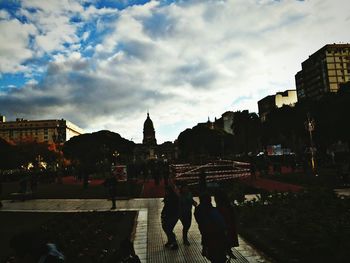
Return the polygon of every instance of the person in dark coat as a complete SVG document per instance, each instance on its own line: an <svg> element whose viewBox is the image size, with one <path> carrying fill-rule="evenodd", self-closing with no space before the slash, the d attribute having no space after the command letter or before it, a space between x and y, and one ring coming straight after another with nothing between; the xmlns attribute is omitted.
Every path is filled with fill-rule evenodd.
<svg viewBox="0 0 350 263"><path fill-rule="evenodd" d="M117 183L117 179L115 175L111 175L110 177L105 180L104 185L106 188L107 186L109 196L112 202L112 206L111 209L116 209L116 201Z"/></svg>
<svg viewBox="0 0 350 263"><path fill-rule="evenodd" d="M207 188L206 176L207 176L205 171L201 171L199 175L199 193L203 193L206 192Z"/></svg>
<svg viewBox="0 0 350 263"><path fill-rule="evenodd" d="M167 162L164 162L162 169L163 177L164 181L164 185L167 186L168 186L169 182L169 166Z"/></svg>
<svg viewBox="0 0 350 263"><path fill-rule="evenodd" d="M167 242L164 247L168 247L172 249L177 249L178 247L175 234L174 234L173 230L179 218L179 198L175 192L172 187L168 186L165 189L165 197L163 201L164 202L164 206L161 213L161 219L162 227L167 237Z"/></svg>
<svg viewBox="0 0 350 263"><path fill-rule="evenodd" d="M46 238L44 238L39 234L35 232L21 232L13 237L10 242L10 247L14 250L14 254L15 262L30 263L62 263L66 260L62 252L60 252L56 245L56 244L48 242Z"/></svg>
<svg viewBox="0 0 350 263"><path fill-rule="evenodd" d="M3 188L2 183L2 179L3 181L2 176L2 172L0 169L0 208L3 206L2 201L2 189L3 191L2 186Z"/></svg>
<svg viewBox="0 0 350 263"><path fill-rule="evenodd" d="M213 207L211 203L211 196L207 193L202 193L200 197L200 204L196 208L194 214L196 220L202 237L202 255L213 263L225 263L227 259L226 255L227 251L227 238L226 227L224 219L220 213L217 208Z"/></svg>
<svg viewBox="0 0 350 263"><path fill-rule="evenodd" d="M192 193L190 192L188 187L186 183L184 183L180 188L180 194L179 198L180 200L180 220L183 226L183 232L182 230L184 244L188 246L190 244L188 240L188 232L191 225L192 217L192 206L196 206L197 204L193 199Z"/></svg>
<svg viewBox="0 0 350 263"><path fill-rule="evenodd" d="M238 247L239 245L238 240L237 227L236 214L234 206L230 201L226 193L220 190L219 190L215 193L215 197L216 206L220 213L223 217L224 218L227 229L227 255L231 258L236 258L233 254L231 249L234 247Z"/></svg>
<svg viewBox="0 0 350 263"><path fill-rule="evenodd" d="M120 263L141 263L141 262L138 256L136 255L133 244L129 239L126 239L122 241L120 245L121 258Z"/></svg>

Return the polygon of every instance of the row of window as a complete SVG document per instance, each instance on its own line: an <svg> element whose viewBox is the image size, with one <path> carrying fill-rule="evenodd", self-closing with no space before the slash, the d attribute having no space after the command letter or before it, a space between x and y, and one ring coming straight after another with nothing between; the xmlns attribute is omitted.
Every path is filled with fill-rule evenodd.
<svg viewBox="0 0 350 263"><path fill-rule="evenodd" d="M344 49L338 50L329 50L325 53L330 54L336 55L349 53L349 49L345 48Z"/></svg>
<svg viewBox="0 0 350 263"><path fill-rule="evenodd" d="M19 123L17 122L12 124L8 123L4 123L1 125L0 126L2 128L6 128L11 127L9 128L26 127L55 127L57 126L56 123Z"/></svg>

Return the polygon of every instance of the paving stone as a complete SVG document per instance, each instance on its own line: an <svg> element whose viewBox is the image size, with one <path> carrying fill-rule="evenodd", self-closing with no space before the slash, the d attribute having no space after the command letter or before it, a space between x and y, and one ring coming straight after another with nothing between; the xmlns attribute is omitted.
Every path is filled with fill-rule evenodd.
<svg viewBox="0 0 350 263"><path fill-rule="evenodd" d="M210 262L201 255L201 236L194 218L192 216L192 224L188 235L191 246L185 246L182 242L182 226L180 220L175 227L174 231L177 237L179 248L178 250L172 250L164 248L166 241L166 236L161 227L160 215L163 204L161 198L139 198L127 200L117 200L117 209L112 211L138 211L134 240L135 253L140 257L142 263L152 262L186 262L190 263L194 262L203 263ZM4 206L0 211L33 211L40 212L44 211L59 212L78 212L101 211L109 211L111 203L107 200L89 199L82 200L78 199L48 199L46 200L33 200L22 202L14 202L4 201ZM240 237L239 240L240 246L232 252L238 258L230 261L237 263L268 263L269 261L261 256Z"/></svg>

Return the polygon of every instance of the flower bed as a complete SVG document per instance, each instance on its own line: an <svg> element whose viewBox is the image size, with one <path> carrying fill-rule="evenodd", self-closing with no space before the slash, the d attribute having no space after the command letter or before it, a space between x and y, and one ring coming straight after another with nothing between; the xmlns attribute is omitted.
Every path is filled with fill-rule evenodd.
<svg viewBox="0 0 350 263"><path fill-rule="evenodd" d="M260 200L247 202L240 205L238 209L239 213L239 231L241 235L257 247L273 258L278 262L301 262L348 262L350 255L350 199L342 199L338 197L330 190L315 189L306 192L263 195Z"/></svg>
<svg viewBox="0 0 350 263"><path fill-rule="evenodd" d="M48 241L55 243L59 249L65 256L65 262L76 262L95 263L99 262L104 263L113 262L117 262L120 255L118 248L121 240L130 237L133 228L136 212L111 212L106 212L55 213L32 213L21 212L17 213L5 212L1 212L0 223L7 228L1 229L1 240L10 240L16 233L26 231L34 234L33 236L43 237ZM13 262L11 259L13 255L8 243L2 245L2 253L0 253L0 262ZM11 218L19 218L23 221L25 226L18 226L18 220L11 220Z"/></svg>

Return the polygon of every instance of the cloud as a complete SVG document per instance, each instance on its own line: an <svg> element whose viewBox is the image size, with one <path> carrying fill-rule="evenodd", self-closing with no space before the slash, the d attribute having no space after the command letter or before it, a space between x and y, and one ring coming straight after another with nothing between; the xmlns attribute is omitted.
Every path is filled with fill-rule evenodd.
<svg viewBox="0 0 350 263"><path fill-rule="evenodd" d="M29 83L21 89L11 90L0 96L0 111L14 117L20 115L30 118L67 118L89 131L101 129L111 129L138 142L142 140L142 125L148 108L156 129L158 141L171 140L184 128L206 120L209 115L213 119L228 110L257 110L257 101L267 95L294 87L294 74L301 68L300 64L311 54L327 43L350 42L349 37L344 33L350 25L346 8L339 8L347 5L347 0L287 1L266 0L262 1L231 0L225 1L178 1L168 4L157 1L151 1L143 5L130 6L121 10L106 8L99 9L94 5L84 8L78 2L64 1L40 5L41 1L28 1L22 11L31 23L25 24L17 22L19 28L24 32L22 43L27 43L30 35L35 34L33 49L21 44L22 54L11 67L15 72L15 65L29 66L20 63L27 58L42 53L50 54L46 74L38 84ZM30 7L38 10L33 13L28 11ZM83 56L88 50L90 55Z"/></svg>
<svg viewBox="0 0 350 263"><path fill-rule="evenodd" d="M6 20L10 19L10 15L7 11L3 10L0 10L0 19L5 19Z"/></svg>
<svg viewBox="0 0 350 263"><path fill-rule="evenodd" d="M10 20L0 20L0 30L2 37L0 44L0 72L10 72L14 73L16 72L25 70L27 68L21 63L26 60L33 56L33 52L28 46L30 36L36 33L36 29L33 25L27 24L23 24L15 19Z"/></svg>

